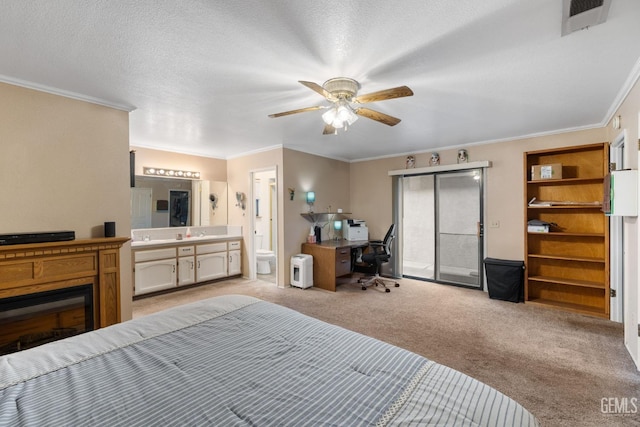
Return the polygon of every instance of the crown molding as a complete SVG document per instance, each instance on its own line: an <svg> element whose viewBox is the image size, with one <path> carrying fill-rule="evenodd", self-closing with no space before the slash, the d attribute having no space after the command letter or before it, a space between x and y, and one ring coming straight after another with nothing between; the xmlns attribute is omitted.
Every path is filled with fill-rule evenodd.
<svg viewBox="0 0 640 427"><path fill-rule="evenodd" d="M129 105L116 103L101 99L81 94L31 82L3 75L0 75L0 82L35 90L73 99L104 106L123 111L130 112L134 111L137 107Z"/></svg>

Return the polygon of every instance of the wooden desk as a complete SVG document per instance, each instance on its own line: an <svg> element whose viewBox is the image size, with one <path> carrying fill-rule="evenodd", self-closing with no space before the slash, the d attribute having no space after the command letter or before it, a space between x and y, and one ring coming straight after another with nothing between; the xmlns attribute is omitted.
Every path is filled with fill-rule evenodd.
<svg viewBox="0 0 640 427"><path fill-rule="evenodd" d="M329 241L324 241L319 244L302 243L302 253L312 255L313 259L313 274L314 286L336 292L336 278L342 276L349 275L352 271L352 249L366 248L369 244L368 240L360 241L349 241L343 239L338 241L333 240Z"/></svg>

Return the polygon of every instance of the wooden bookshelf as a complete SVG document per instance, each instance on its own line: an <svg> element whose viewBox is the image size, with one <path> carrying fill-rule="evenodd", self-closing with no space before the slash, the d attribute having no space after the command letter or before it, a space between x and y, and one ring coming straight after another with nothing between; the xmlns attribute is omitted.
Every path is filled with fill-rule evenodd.
<svg viewBox="0 0 640 427"><path fill-rule="evenodd" d="M609 229L608 218L602 210L605 180L608 170L608 143L594 144L528 152L524 153L525 184L525 261L526 265L525 284L525 301L551 308L609 318ZM562 164L562 178L533 180L531 173L533 165ZM555 224L548 232L529 232L526 223L533 219Z"/></svg>

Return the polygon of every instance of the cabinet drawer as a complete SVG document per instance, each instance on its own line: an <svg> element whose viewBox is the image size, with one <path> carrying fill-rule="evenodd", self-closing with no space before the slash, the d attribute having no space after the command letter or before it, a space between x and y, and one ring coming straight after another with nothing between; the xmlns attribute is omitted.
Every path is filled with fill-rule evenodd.
<svg viewBox="0 0 640 427"><path fill-rule="evenodd" d="M206 254L211 253L222 252L227 250L227 242L220 242L218 243L202 244L196 246L196 254Z"/></svg>
<svg viewBox="0 0 640 427"><path fill-rule="evenodd" d="M178 252L178 256L182 256L193 255L195 254L195 250L194 246L181 246L177 248Z"/></svg>
<svg viewBox="0 0 640 427"><path fill-rule="evenodd" d="M138 251L134 252L134 258L135 262L147 261L164 259L176 257L176 248L165 248L161 249L152 250Z"/></svg>
<svg viewBox="0 0 640 427"><path fill-rule="evenodd" d="M241 248L241 242L239 241L231 241L233 242L228 242L228 249L231 250L237 250Z"/></svg>
<svg viewBox="0 0 640 427"><path fill-rule="evenodd" d="M335 263L336 277L345 275L351 273L351 252L350 248L346 247L347 248L336 248L336 258Z"/></svg>

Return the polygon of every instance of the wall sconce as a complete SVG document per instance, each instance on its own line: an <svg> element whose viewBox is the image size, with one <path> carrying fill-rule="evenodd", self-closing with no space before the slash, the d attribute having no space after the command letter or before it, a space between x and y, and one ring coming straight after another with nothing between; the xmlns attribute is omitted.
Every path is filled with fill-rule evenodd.
<svg viewBox="0 0 640 427"><path fill-rule="evenodd" d="M291 201L294 200L295 190L294 188L288 188L290 199Z"/></svg>
<svg viewBox="0 0 640 427"><path fill-rule="evenodd" d="M211 203L212 210L215 210L217 206L218 198L218 197L216 194L212 193L209 195L209 199Z"/></svg>
<svg viewBox="0 0 640 427"><path fill-rule="evenodd" d="M245 210L245 203L246 197L244 193L240 192L236 192L236 199L237 201L236 206L241 207L242 210Z"/></svg>
<svg viewBox="0 0 640 427"><path fill-rule="evenodd" d="M311 191L310 191L306 193L306 201L309 206L309 212L312 212L313 205L315 201L315 192Z"/></svg>
<svg viewBox="0 0 640 427"><path fill-rule="evenodd" d="M164 177L174 178L193 179L200 179L200 172L192 171L188 171L169 169L149 167L143 167L143 174L146 175Z"/></svg>

